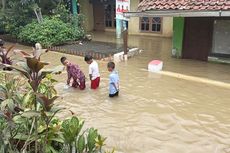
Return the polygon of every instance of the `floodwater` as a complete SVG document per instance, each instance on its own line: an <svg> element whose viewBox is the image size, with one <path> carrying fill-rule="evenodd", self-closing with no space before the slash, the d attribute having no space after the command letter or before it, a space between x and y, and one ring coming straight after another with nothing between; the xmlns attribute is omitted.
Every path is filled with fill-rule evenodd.
<svg viewBox="0 0 230 153"><path fill-rule="evenodd" d="M141 54L131 59L127 62L117 63L117 69L120 75L120 79L121 89L119 97L112 99L108 98L108 74L105 61L99 61L101 76L101 85L99 89L94 91L89 89L89 80L87 80L87 89L83 91L71 89L64 89L66 74L55 77L61 82L56 85L60 96L64 98L59 100L58 104L66 107L68 109L62 112L61 116L70 116L69 109L86 121L85 126L98 128L102 135L108 138L106 142L108 148L114 147L117 152L124 153L230 153L230 65L226 65L202 62L198 61L175 59L170 57L171 47L171 39L165 38L143 37L132 36L129 43L133 46L138 46L144 50ZM147 63L154 59L158 59L163 60L164 65L162 73L158 74L147 72ZM53 63L50 65L57 65L62 54L56 53L49 53L42 59ZM97 41L115 41L113 34L101 33L103 34L96 33L94 37ZM88 65L84 62L82 57L68 56L71 61L79 64L86 75Z"/></svg>

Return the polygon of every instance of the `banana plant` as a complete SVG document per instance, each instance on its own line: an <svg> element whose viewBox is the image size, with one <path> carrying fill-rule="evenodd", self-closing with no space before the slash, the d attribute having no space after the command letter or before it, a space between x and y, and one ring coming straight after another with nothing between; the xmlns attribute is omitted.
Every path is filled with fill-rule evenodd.
<svg viewBox="0 0 230 153"><path fill-rule="evenodd" d="M86 147L86 140L84 134L83 132L82 136L81 134L77 141L76 147L77 151L77 153L83 153Z"/></svg>
<svg viewBox="0 0 230 153"><path fill-rule="evenodd" d="M90 128L88 132L87 141L87 149L88 153L94 153L96 150L96 138L98 137L98 133L97 129L91 128Z"/></svg>
<svg viewBox="0 0 230 153"><path fill-rule="evenodd" d="M97 129L91 128L82 132L81 131L82 128L84 123L83 121L78 119L78 118L74 116L70 119L64 120L62 123L62 129L61 129L64 141L68 148L65 152L74 153L114 153L114 150L109 152L109 151L106 152L102 149L104 145L105 147L105 142L106 138L103 137L99 134Z"/></svg>
<svg viewBox="0 0 230 153"><path fill-rule="evenodd" d="M63 136L64 139L66 144L67 144L69 149L68 149L70 153L73 151L71 150L76 150L76 148L75 148L77 144L79 145L79 150L82 150L83 139L84 139L82 135L80 137L80 141L78 142L77 141L78 138L84 124L84 121L78 119L78 118L74 116L70 119L64 120L62 124L62 128Z"/></svg>

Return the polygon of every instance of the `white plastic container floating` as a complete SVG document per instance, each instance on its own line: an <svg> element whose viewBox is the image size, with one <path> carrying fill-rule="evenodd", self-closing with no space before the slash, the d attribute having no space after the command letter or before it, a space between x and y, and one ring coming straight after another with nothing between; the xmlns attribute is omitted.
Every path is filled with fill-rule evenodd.
<svg viewBox="0 0 230 153"><path fill-rule="evenodd" d="M154 60L150 62L149 61L148 67L148 71L153 72L158 72L162 70L163 66L163 62L159 60Z"/></svg>
<svg viewBox="0 0 230 153"><path fill-rule="evenodd" d="M70 86L68 85L64 85L64 89L66 90L70 88Z"/></svg>

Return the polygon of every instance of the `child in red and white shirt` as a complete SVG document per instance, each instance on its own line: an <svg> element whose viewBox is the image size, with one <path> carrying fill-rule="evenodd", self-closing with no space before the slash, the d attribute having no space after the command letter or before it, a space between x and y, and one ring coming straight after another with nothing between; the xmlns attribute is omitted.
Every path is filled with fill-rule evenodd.
<svg viewBox="0 0 230 153"><path fill-rule="evenodd" d="M85 57L85 61L88 65L89 63L89 75L91 82L91 89L97 89L99 87L100 81L100 76L98 64L95 60L94 61L91 55L86 55Z"/></svg>

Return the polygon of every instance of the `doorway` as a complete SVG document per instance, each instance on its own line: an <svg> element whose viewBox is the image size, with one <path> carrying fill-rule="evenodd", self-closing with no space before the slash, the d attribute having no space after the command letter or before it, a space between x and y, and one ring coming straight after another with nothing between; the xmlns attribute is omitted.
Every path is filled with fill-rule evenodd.
<svg viewBox="0 0 230 153"><path fill-rule="evenodd" d="M91 3L93 3L93 7L94 23L94 30L99 31L103 31L107 29L115 29L116 25L116 11L115 4L116 4L114 0L105 0L103 1L95 0Z"/></svg>
<svg viewBox="0 0 230 153"><path fill-rule="evenodd" d="M196 17L193 17L189 18L185 18L185 26L184 39L183 48L182 57L188 59L193 59L206 61L208 60L208 56L211 51L212 47L212 43L213 23L213 19L211 18L199 17L201 18Z"/></svg>
<svg viewBox="0 0 230 153"><path fill-rule="evenodd" d="M103 3L97 3L93 5L94 22L94 30L99 31L103 31L105 30L104 17L105 12L104 5Z"/></svg>

